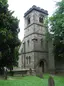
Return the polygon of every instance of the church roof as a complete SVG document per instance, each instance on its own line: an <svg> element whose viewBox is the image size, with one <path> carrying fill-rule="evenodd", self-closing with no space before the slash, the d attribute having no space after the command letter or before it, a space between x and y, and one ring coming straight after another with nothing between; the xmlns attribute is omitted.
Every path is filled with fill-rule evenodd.
<svg viewBox="0 0 64 86"><path fill-rule="evenodd" d="M24 14L24 17L28 15L31 11L35 10L45 14L48 15L48 11L40 8L41 7L38 7L34 5Z"/></svg>

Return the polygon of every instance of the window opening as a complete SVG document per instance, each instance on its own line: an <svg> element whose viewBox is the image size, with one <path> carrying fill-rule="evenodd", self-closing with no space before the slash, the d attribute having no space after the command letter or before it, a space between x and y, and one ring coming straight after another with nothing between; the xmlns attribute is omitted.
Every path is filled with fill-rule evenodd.
<svg viewBox="0 0 64 86"><path fill-rule="evenodd" d="M43 23L43 17L41 17L43 16L39 17L39 22L42 23Z"/></svg>
<svg viewBox="0 0 64 86"><path fill-rule="evenodd" d="M27 42L29 47L29 40Z"/></svg>
<svg viewBox="0 0 64 86"><path fill-rule="evenodd" d="M30 18L27 19L28 24L30 24Z"/></svg>

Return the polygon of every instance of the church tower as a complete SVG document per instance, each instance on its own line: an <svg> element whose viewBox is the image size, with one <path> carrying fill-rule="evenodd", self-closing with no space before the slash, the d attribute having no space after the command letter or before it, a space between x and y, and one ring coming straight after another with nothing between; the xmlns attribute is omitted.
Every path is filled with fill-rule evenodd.
<svg viewBox="0 0 64 86"><path fill-rule="evenodd" d="M42 67L43 72L46 72L48 69L48 60L49 62L48 55L48 43L46 39L46 35L47 29L44 24L45 18L47 17L48 13L47 11L38 7L37 8L34 4L34 6L31 7L33 8L30 8L24 15L24 19L25 23L24 27L25 25L24 32L24 38L22 42L21 48L20 49L20 53L21 55L19 57L19 67L22 69L27 69L31 68L32 69L36 69L36 67Z"/></svg>

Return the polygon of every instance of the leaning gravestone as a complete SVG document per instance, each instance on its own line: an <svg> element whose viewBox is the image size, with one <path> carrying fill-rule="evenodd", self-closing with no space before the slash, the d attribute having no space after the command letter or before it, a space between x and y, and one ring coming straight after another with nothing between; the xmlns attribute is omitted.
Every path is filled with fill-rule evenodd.
<svg viewBox="0 0 64 86"><path fill-rule="evenodd" d="M52 76L50 76L48 80L48 86L55 86L54 80Z"/></svg>
<svg viewBox="0 0 64 86"><path fill-rule="evenodd" d="M36 76L39 76L37 77L43 78L43 76L42 67L37 67L36 70Z"/></svg>

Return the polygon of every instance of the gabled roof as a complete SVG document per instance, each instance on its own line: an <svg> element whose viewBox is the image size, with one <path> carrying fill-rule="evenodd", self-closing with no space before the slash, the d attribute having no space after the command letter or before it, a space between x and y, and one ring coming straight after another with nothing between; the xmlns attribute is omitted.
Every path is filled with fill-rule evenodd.
<svg viewBox="0 0 64 86"><path fill-rule="evenodd" d="M35 10L45 14L48 15L48 11L40 8L41 7L38 7L34 5L24 14L24 17L28 15L31 11Z"/></svg>

